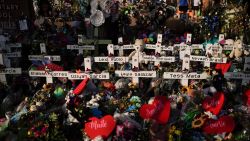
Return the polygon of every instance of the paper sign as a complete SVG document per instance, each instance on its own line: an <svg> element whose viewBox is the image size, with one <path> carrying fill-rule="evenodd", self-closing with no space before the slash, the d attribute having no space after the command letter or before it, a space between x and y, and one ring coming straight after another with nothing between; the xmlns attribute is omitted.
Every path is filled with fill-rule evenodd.
<svg viewBox="0 0 250 141"><path fill-rule="evenodd" d="M0 72L0 74L21 74L22 69L20 68L4 68L6 69L1 69Z"/></svg>
<svg viewBox="0 0 250 141"><path fill-rule="evenodd" d="M192 34L187 34L186 43L191 43L192 38Z"/></svg>
<svg viewBox="0 0 250 141"><path fill-rule="evenodd" d="M220 45L214 44L216 45L208 44L207 43L206 50L206 54L207 56L220 57L222 53L222 47L218 46Z"/></svg>
<svg viewBox="0 0 250 141"><path fill-rule="evenodd" d="M51 76L47 76L46 79L46 83L49 84L53 83L53 77Z"/></svg>
<svg viewBox="0 0 250 141"><path fill-rule="evenodd" d="M5 52L4 57L8 58L12 58L21 57L21 52L15 52L11 53L6 53Z"/></svg>
<svg viewBox="0 0 250 141"><path fill-rule="evenodd" d="M165 79L207 79L207 75L206 74L190 73L174 72L164 72L163 77Z"/></svg>
<svg viewBox="0 0 250 141"><path fill-rule="evenodd" d="M91 58L84 58L84 61L85 71L91 71L92 70L91 63Z"/></svg>
<svg viewBox="0 0 250 141"><path fill-rule="evenodd" d="M226 63L227 62L227 58L211 58L204 56L198 56L190 55L190 61L193 61L206 62L221 63Z"/></svg>
<svg viewBox="0 0 250 141"><path fill-rule="evenodd" d="M94 61L97 62L128 62L128 57L94 57Z"/></svg>
<svg viewBox="0 0 250 141"><path fill-rule="evenodd" d="M162 34L158 34L157 37L157 45L163 44L162 43Z"/></svg>
<svg viewBox="0 0 250 141"><path fill-rule="evenodd" d="M120 37L118 39L118 44L122 44L123 43L123 39L124 38Z"/></svg>
<svg viewBox="0 0 250 141"><path fill-rule="evenodd" d="M25 31L23 30L28 30L27 20L25 19L23 20L19 20L19 26L20 30Z"/></svg>
<svg viewBox="0 0 250 141"><path fill-rule="evenodd" d="M108 44L107 49L108 51L108 55L113 56L114 54L114 49L113 44Z"/></svg>
<svg viewBox="0 0 250 141"><path fill-rule="evenodd" d="M143 58L143 60L148 61L152 61L167 62L175 62L175 57L169 57L161 56L163 57L158 57L151 55L144 55Z"/></svg>
<svg viewBox="0 0 250 141"><path fill-rule="evenodd" d="M219 38L218 42L220 42L224 40L224 34L219 34Z"/></svg>
<svg viewBox="0 0 250 141"><path fill-rule="evenodd" d="M40 43L40 48L41 54L46 54L46 47L45 43Z"/></svg>
<svg viewBox="0 0 250 141"><path fill-rule="evenodd" d="M88 78L95 79L108 79L110 78L109 73L94 74L79 73L68 73L68 79L73 80L80 80Z"/></svg>
<svg viewBox="0 0 250 141"><path fill-rule="evenodd" d="M115 75L119 77L131 77L146 78L155 78L156 76L156 71L141 71L137 72L129 71L115 71Z"/></svg>

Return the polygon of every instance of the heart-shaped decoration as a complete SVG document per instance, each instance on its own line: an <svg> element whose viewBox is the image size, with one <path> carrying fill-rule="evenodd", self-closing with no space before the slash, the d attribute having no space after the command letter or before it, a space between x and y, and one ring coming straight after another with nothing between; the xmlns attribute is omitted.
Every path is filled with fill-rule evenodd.
<svg viewBox="0 0 250 141"><path fill-rule="evenodd" d="M225 132L228 133L233 131L235 127L235 122L233 118L234 117L228 116L223 116L221 117L217 120L215 120L211 119L207 121L203 127L203 131L208 134L220 134Z"/></svg>
<svg viewBox="0 0 250 141"><path fill-rule="evenodd" d="M140 115L143 119L153 119L157 121L158 123L163 124L167 123L168 120L170 115L170 103L168 99L164 96L156 96L154 99L152 104L146 104L142 105L142 106L139 111Z"/></svg>
<svg viewBox="0 0 250 141"><path fill-rule="evenodd" d="M216 64L215 69L221 70L223 75L224 74L227 72L228 72L229 69L231 65L231 61L230 63L218 63Z"/></svg>
<svg viewBox="0 0 250 141"><path fill-rule="evenodd" d="M225 100L224 93L220 92L216 92L218 93L215 93L213 97L206 97L202 104L202 106L205 111L209 111L215 115L218 115L220 113L222 106L223 108L224 100Z"/></svg>
<svg viewBox="0 0 250 141"><path fill-rule="evenodd" d="M88 119L92 121L85 123L85 127L84 130L88 136L92 139L93 139L98 136L102 136L104 139L108 138L108 137L112 132L114 129L116 125L116 122L113 117L114 116L108 115L104 116L103 118L99 119L95 117L89 118L91 119Z"/></svg>
<svg viewBox="0 0 250 141"><path fill-rule="evenodd" d="M245 105L250 106L250 89L249 89L245 91L243 98Z"/></svg>

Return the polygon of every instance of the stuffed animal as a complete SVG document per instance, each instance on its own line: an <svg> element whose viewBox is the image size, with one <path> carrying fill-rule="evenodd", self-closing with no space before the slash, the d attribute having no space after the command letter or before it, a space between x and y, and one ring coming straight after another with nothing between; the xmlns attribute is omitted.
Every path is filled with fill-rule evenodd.
<svg viewBox="0 0 250 141"><path fill-rule="evenodd" d="M241 40L236 40L234 43L234 47L232 51L229 56L231 58L235 57L238 61L239 60L243 53L243 44Z"/></svg>

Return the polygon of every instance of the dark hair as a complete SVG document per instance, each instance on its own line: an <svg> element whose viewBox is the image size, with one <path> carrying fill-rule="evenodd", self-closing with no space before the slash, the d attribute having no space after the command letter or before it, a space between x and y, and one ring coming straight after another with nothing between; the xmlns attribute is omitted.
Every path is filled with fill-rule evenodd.
<svg viewBox="0 0 250 141"><path fill-rule="evenodd" d="M39 0L38 3L39 10L38 13L39 15L44 16L46 15L45 12L44 10L43 12L42 6L47 5L48 7L48 11L45 11L47 12L52 11L52 7L49 1L47 0Z"/></svg>

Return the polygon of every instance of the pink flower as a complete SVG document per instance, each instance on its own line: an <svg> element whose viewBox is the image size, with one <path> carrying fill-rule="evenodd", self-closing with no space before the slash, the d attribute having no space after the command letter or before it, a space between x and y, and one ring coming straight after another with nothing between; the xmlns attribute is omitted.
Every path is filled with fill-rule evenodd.
<svg viewBox="0 0 250 141"><path fill-rule="evenodd" d="M39 132L35 132L34 135L35 137L39 137L40 136Z"/></svg>

